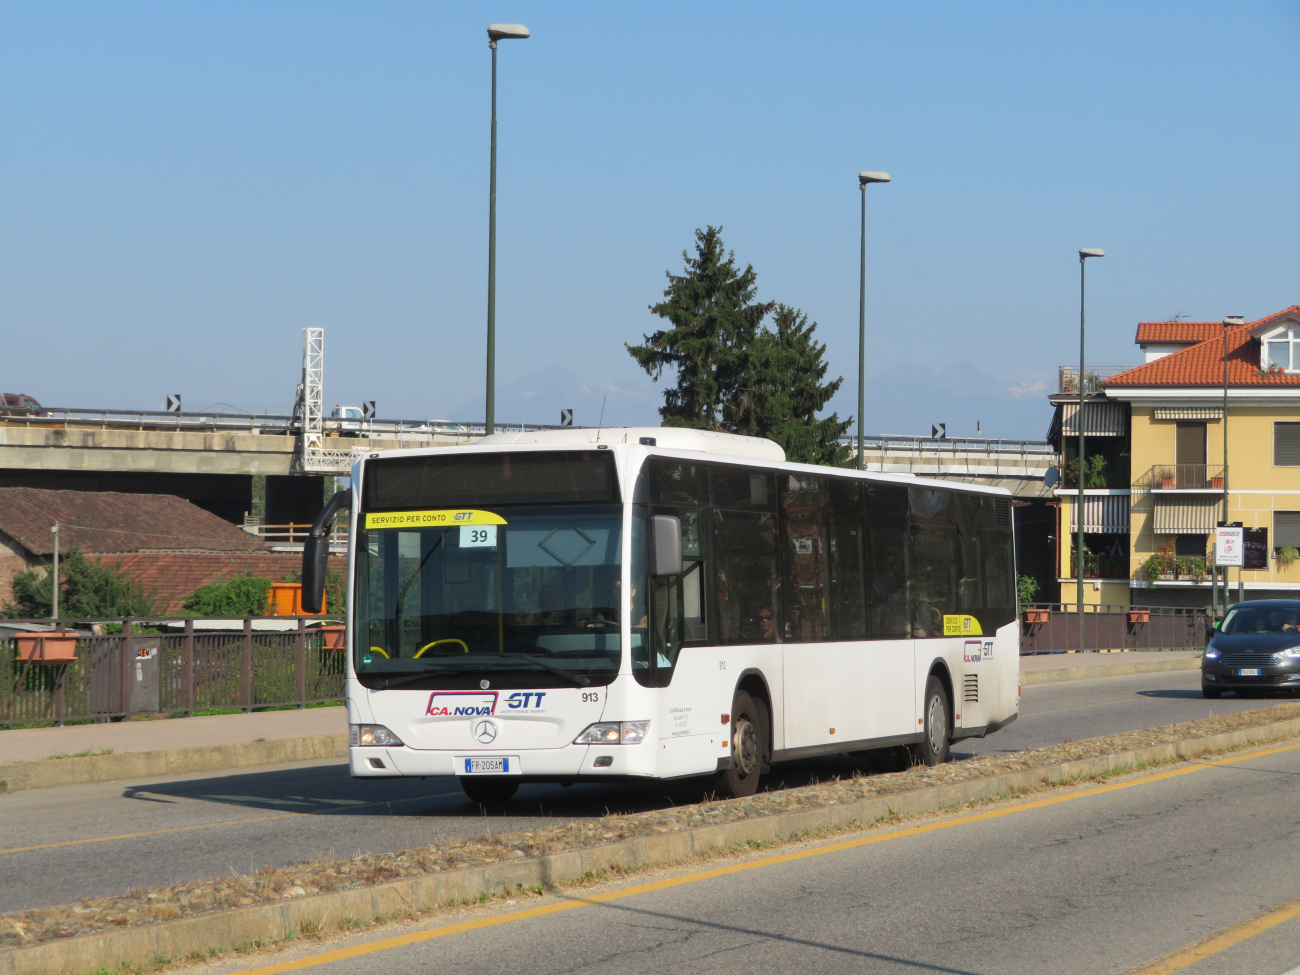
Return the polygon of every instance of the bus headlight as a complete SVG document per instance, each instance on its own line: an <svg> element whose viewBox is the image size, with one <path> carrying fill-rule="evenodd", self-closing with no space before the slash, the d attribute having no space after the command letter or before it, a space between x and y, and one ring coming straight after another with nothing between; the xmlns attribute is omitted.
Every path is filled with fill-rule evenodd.
<svg viewBox="0 0 1300 975"><path fill-rule="evenodd" d="M402 746L404 742L387 728L381 725L361 724L363 725L349 725L349 745L353 747L362 746Z"/></svg>
<svg viewBox="0 0 1300 975"><path fill-rule="evenodd" d="M619 744L638 744L646 739L650 721L634 721L632 722L614 722L596 723L589 726L574 740L574 744L604 744L608 745Z"/></svg>

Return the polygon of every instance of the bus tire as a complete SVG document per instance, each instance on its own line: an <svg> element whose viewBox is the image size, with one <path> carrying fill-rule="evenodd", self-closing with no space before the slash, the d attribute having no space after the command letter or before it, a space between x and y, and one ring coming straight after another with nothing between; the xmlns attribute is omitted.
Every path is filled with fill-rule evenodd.
<svg viewBox="0 0 1300 975"><path fill-rule="evenodd" d="M912 757L916 762L931 766L940 764L947 759L952 726L951 710L943 683L937 675L931 675L927 682L923 702L923 737L921 742L911 747Z"/></svg>
<svg viewBox="0 0 1300 975"><path fill-rule="evenodd" d="M461 776L458 781L469 799L480 804L504 803L512 798L519 786L519 778L508 776Z"/></svg>
<svg viewBox="0 0 1300 975"><path fill-rule="evenodd" d="M738 690L733 699L730 724L731 752L731 766L717 774L714 788L720 798L740 798L756 793L762 772L768 739L768 721L766 709L761 701L757 701L744 691Z"/></svg>

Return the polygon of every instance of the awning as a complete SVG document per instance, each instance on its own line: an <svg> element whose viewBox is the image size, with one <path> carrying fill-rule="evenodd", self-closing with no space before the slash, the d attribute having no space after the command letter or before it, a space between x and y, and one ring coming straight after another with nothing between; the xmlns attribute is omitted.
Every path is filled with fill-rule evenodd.
<svg viewBox="0 0 1300 975"><path fill-rule="evenodd" d="M1084 431L1086 437L1095 436L1125 436L1128 412L1126 403L1099 401L1085 403L1087 420ZM1062 433L1064 437L1078 436L1078 428L1076 419L1078 411L1078 403L1060 403L1062 412Z"/></svg>
<svg viewBox="0 0 1300 975"><path fill-rule="evenodd" d="M1154 519L1154 533L1159 534L1209 534L1213 532L1222 512L1222 498L1215 496L1195 497L1187 496L1155 496Z"/></svg>
<svg viewBox="0 0 1300 975"><path fill-rule="evenodd" d="M1084 513L1084 532L1098 534L1128 534L1130 530L1130 499L1128 495L1108 495L1104 496L1085 496L1083 507ZM1071 531L1078 531L1077 513L1078 505L1077 498L1069 498L1071 514Z"/></svg>
<svg viewBox="0 0 1300 975"><path fill-rule="evenodd" d="M1221 407L1162 407L1154 409L1154 420L1221 420L1223 412Z"/></svg>

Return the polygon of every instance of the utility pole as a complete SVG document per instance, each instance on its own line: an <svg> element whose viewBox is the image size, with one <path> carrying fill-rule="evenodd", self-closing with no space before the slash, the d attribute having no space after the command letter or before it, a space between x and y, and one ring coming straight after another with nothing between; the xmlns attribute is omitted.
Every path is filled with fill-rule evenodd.
<svg viewBox="0 0 1300 975"><path fill-rule="evenodd" d="M59 525L56 521L50 530L54 537L52 568L52 612L51 619L57 621L59 617L60 586L59 575Z"/></svg>

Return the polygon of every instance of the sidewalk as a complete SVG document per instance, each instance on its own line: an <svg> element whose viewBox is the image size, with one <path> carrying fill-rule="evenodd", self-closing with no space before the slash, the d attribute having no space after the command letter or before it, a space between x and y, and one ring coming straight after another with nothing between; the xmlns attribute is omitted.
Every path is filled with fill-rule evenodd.
<svg viewBox="0 0 1300 975"><path fill-rule="evenodd" d="M1025 656L1020 658L1021 686L1077 679L1165 672L1198 670L1200 665L1201 651L1138 651L1114 653L1066 653Z"/></svg>
<svg viewBox="0 0 1300 975"><path fill-rule="evenodd" d="M346 758L346 710L342 707L308 709L0 731L0 793L61 785L232 769L304 761ZM1146 652L1035 655L1020 658L1021 686L1076 679L1198 669L1200 653L1196 651Z"/></svg>

